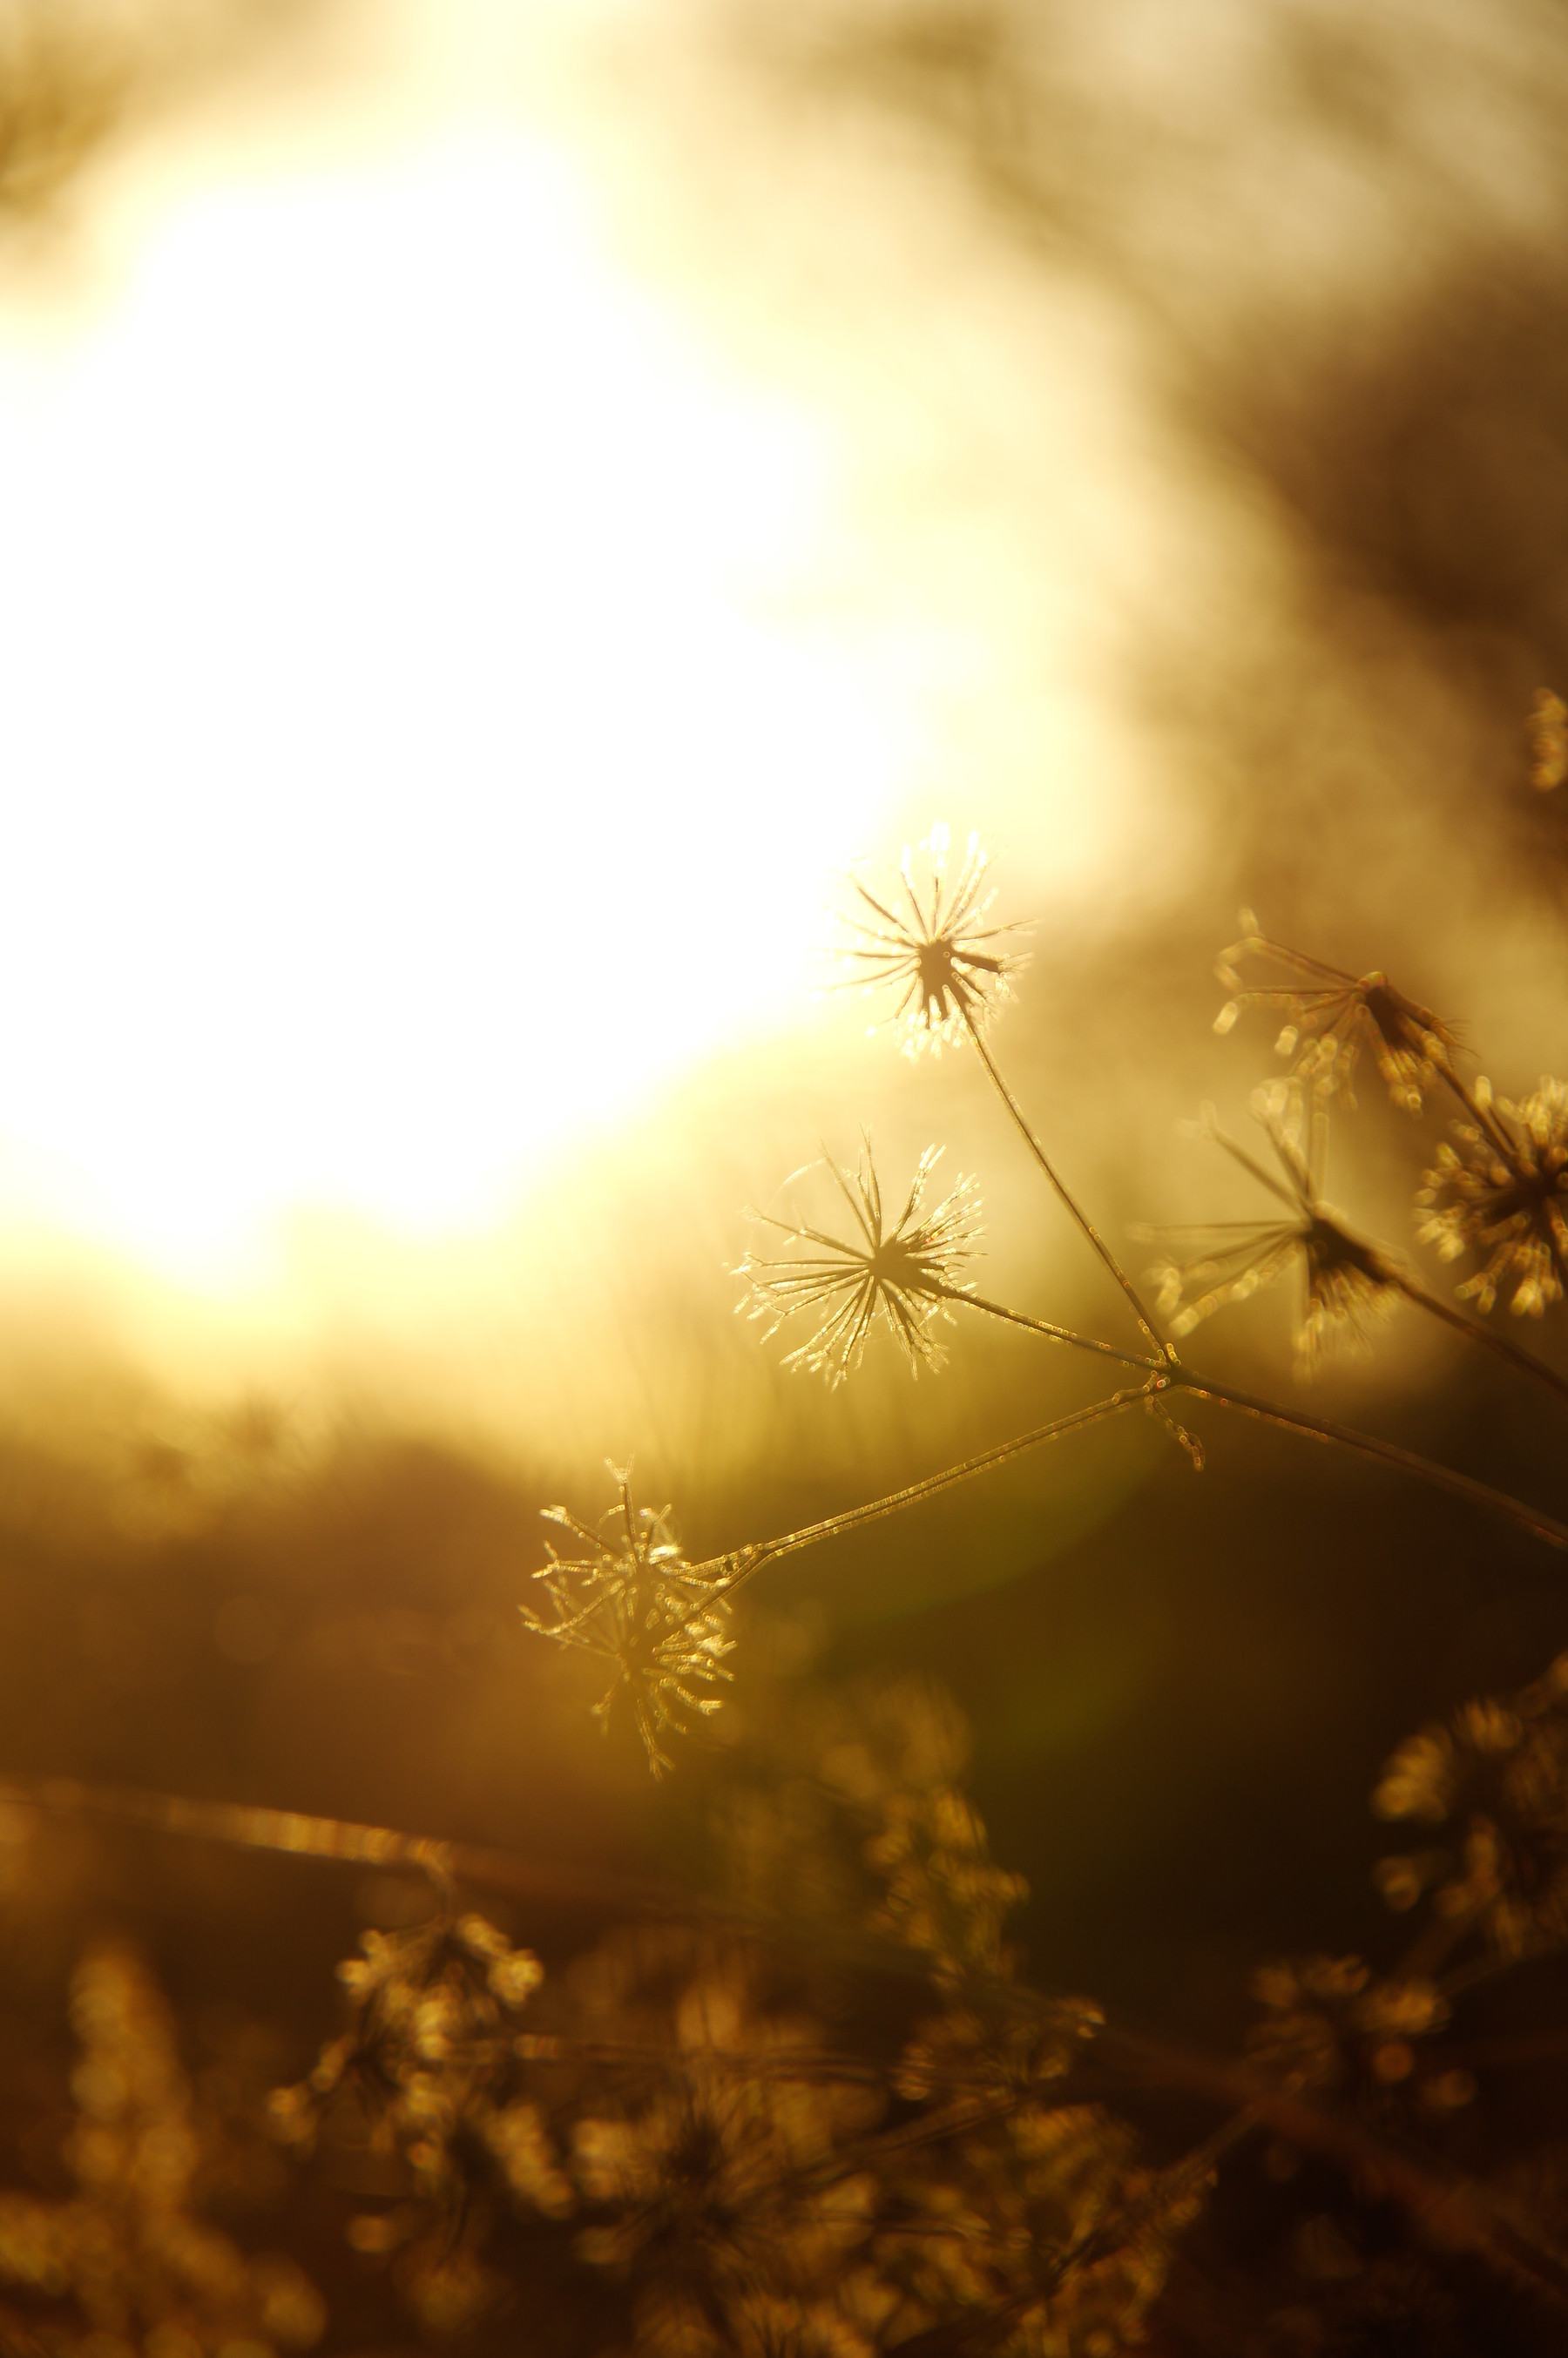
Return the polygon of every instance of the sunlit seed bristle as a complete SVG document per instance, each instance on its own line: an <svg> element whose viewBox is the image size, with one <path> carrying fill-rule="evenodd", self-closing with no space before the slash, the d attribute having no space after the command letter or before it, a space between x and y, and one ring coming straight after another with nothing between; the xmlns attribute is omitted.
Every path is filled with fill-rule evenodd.
<svg viewBox="0 0 1568 2358"><path fill-rule="evenodd" d="M784 1365L821 1373L831 1386L843 1380L859 1365L871 1327L880 1319L892 1334L914 1371L941 1365L944 1354L932 1328L965 1290L964 1268L980 1236L979 1205L971 1183L963 1178L935 1207L925 1209L925 1195L939 1151L930 1148L922 1155L901 1213L890 1222L868 1141L853 1175L825 1157L819 1168L831 1179L851 1215L849 1236L769 1213L755 1214L758 1223L784 1238L785 1249L773 1255L752 1249L736 1271L747 1283L741 1309L762 1323L765 1340L796 1316L812 1322L808 1334L786 1356Z"/></svg>
<svg viewBox="0 0 1568 2358"><path fill-rule="evenodd" d="M1532 1095L1519 1103L1493 1098L1489 1087L1478 1082L1471 1098L1486 1129L1466 1121L1454 1124L1458 1148L1442 1144L1416 1197L1420 1237L1448 1261L1472 1253L1481 1264L1458 1288L1484 1314L1506 1294L1514 1314L1537 1316L1563 1297L1568 1282L1568 1085L1546 1076Z"/></svg>
<svg viewBox="0 0 1568 2358"><path fill-rule="evenodd" d="M1173 1338L1180 1340L1223 1307L1244 1301L1295 1267L1302 1277L1303 1298L1297 1330L1298 1357L1308 1367L1332 1334L1362 1342L1367 1317L1390 1308L1397 1296L1389 1268L1375 1249L1357 1238L1325 1208L1319 1191L1325 1121L1320 1104L1310 1114L1298 1083L1273 1084L1254 1094L1253 1110L1273 1147L1280 1176L1268 1170L1219 1128L1213 1107L1205 1105L1201 1120L1181 1126L1186 1133L1216 1143L1280 1200L1287 1217L1252 1223L1202 1224L1179 1229L1141 1228L1141 1236L1193 1249L1171 1253L1148 1272Z"/></svg>
<svg viewBox="0 0 1568 2358"><path fill-rule="evenodd" d="M1222 952L1215 971L1232 997L1221 1010L1214 1029L1227 1033L1247 1008L1266 1008L1286 1019L1277 1037L1276 1053L1293 1060L1294 1073L1326 1096L1337 1092L1353 1104L1352 1085L1359 1055L1368 1052L1397 1107L1419 1113L1422 1091L1439 1073L1450 1070L1458 1044L1450 1025L1399 990L1379 968L1357 977L1258 934L1254 918L1245 937ZM1242 988L1241 963L1259 958L1284 969L1290 978Z"/></svg>
<svg viewBox="0 0 1568 2358"><path fill-rule="evenodd" d="M868 986L889 985L896 994L893 1021L906 1052L940 1049L979 1029L996 1004L1011 995L1011 979L1026 961L1024 954L1006 946L1022 927L985 924L994 895L982 890L988 861L977 837L972 834L956 875L949 876L950 833L938 826L920 847L927 853L926 877L917 883L914 851L905 846L899 870L899 890L881 895L857 878L853 887L868 914L848 920L854 940L842 954L858 969L852 979Z"/></svg>
<svg viewBox="0 0 1568 2358"><path fill-rule="evenodd" d="M662 1741L667 1733L684 1733L687 1714L707 1715L723 1700L711 1690L733 1678L724 1660L734 1646L729 1632L730 1607L719 1579L688 1564L670 1528L668 1508L656 1511L631 1505L630 1470L612 1468L618 1498L596 1531L559 1509L546 1509L546 1517L570 1529L584 1552L563 1558L546 1542L547 1563L533 1574L549 1600L547 1613L523 1602L518 1608L528 1629L611 1665L611 1683L593 1711L606 1725L615 1699L623 1689L654 1775L660 1776L673 1765Z"/></svg>

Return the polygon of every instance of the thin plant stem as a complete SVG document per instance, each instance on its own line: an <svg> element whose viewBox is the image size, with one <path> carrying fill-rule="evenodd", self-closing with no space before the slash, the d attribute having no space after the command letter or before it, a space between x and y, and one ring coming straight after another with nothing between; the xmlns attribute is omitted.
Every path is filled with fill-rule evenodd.
<svg viewBox="0 0 1568 2358"><path fill-rule="evenodd" d="M1516 1145L1492 1110L1471 1091L1445 1059L1437 1065L1438 1076L1505 1163L1511 1163L1517 1152ZM1544 1239L1563 1287L1568 1292L1568 1256L1555 1233L1549 1229Z"/></svg>
<svg viewBox="0 0 1568 2358"><path fill-rule="evenodd" d="M1043 1336L1110 1358L1123 1366L1162 1375L1167 1372L1172 1363L1168 1357L1152 1358L1123 1349L1051 1322L1037 1319L973 1293L957 1287L942 1286L931 1289L943 1299L963 1305Z"/></svg>
<svg viewBox="0 0 1568 2358"><path fill-rule="evenodd" d="M1126 1298L1141 1330L1151 1342L1162 1365L1174 1366L1177 1357L1170 1345L1162 1338L1136 1288L1084 1210L1070 1193L1044 1150L985 1044L980 1028L967 1009L963 1011L967 1032L989 1079L1030 1152L1069 1214Z"/></svg>
<svg viewBox="0 0 1568 2358"><path fill-rule="evenodd" d="M1390 1442L1205 1379L1177 1363L1160 1368L1131 1356L1111 1353L1133 1366L1147 1367L1160 1379L1131 1396L1157 1400L1168 1391L1181 1391L1313 1439L1324 1441L1395 1466L1432 1486L1504 1516L1554 1545L1568 1548L1568 1527L1510 1496ZM948 1299L1048 1337L1087 1344L1087 1348L1109 1349L978 1296L953 1290ZM1506 1352L1510 1347L1484 1329L1476 1329L1478 1339L1496 1340ZM1445 1305L1434 1300L1430 1306L1445 1315ZM952 1478L962 1478L967 1468L958 1468ZM968 1462L978 1471L985 1460Z"/></svg>
<svg viewBox="0 0 1568 2358"><path fill-rule="evenodd" d="M1484 1104L1465 1084L1446 1058L1437 1064L1438 1076L1481 1131L1498 1151L1506 1155L1511 1149L1512 1142L1504 1131L1489 1106Z"/></svg>
<svg viewBox="0 0 1568 2358"><path fill-rule="evenodd" d="M1324 2108L1312 2099L1273 2087L1244 2065L1200 2056L1109 2025L1096 2037L1096 2054L1144 2082L1183 2089L1248 2114L1283 2142L1328 2161L1363 2183L1369 2182L1402 2209L1424 2241L1439 2249L1473 2255L1509 2278L1521 2276L1559 2304L1568 2300L1568 2265L1519 2218L1495 2205L1487 2190L1383 2139L1358 2121Z"/></svg>
<svg viewBox="0 0 1568 2358"><path fill-rule="evenodd" d="M1568 1399L1568 1379L1495 1329L1427 1291L1419 1282L1408 1277L1390 1264L1383 1269L1384 1280L1411 1303L1505 1360L1510 1367Z"/></svg>
<svg viewBox="0 0 1568 2358"><path fill-rule="evenodd" d="M1498 1489L1383 1439L1201 1378L1178 1365L1151 1371L1151 1379L880 1498L771 1541L755 1542L693 1567L694 1574L708 1575L717 1592L730 1595L769 1563L898 1513L995 1466L1139 1404L1154 1404L1173 1392L1182 1392L1313 1440L1334 1444L1412 1476L1427 1485L1505 1518L1557 1548L1568 1549L1568 1526ZM953 1300L1060 1339L1052 1329L979 1298L955 1293Z"/></svg>
<svg viewBox="0 0 1568 2358"><path fill-rule="evenodd" d="M625 1879L561 1864L539 1864L505 1852L304 1812L178 1796L53 1776L37 1778L0 1777L0 1806L40 1811L49 1815L102 1820L161 1834L221 1844L230 1847L422 1874L443 1894L455 1883L523 1898L566 1904L624 1905L630 1889ZM677 1897L633 1884L631 1900L644 1909L679 1912Z"/></svg>
<svg viewBox="0 0 1568 2358"><path fill-rule="evenodd" d="M1409 1473L1432 1487L1504 1517L1554 1546L1568 1550L1568 1526L1507 1494L1385 1440L1223 1385L1214 1384L1184 1368L1171 1372L1166 1387L1313 1439L1327 1442Z"/></svg>
<svg viewBox="0 0 1568 2358"><path fill-rule="evenodd" d="M1158 1396L1162 1385L1157 1381L1125 1390L920 1479L881 1498L845 1510L773 1540L755 1542L692 1568L695 1574L710 1574L715 1588L730 1595L768 1563L887 1518L988 1470Z"/></svg>

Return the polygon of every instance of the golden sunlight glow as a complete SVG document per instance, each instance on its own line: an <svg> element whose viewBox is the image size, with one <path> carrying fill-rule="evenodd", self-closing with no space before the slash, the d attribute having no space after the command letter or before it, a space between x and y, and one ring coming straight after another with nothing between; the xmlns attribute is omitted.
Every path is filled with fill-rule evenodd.
<svg viewBox="0 0 1568 2358"><path fill-rule="evenodd" d="M398 1227L433 1228L492 1215L562 1137L633 1105L658 1079L719 1044L776 1029L800 1001L827 876L874 840L907 754L893 713L826 638L783 611L830 489L827 459L805 425L712 374L598 252L564 166L499 130L432 142L373 168L216 188L168 211L90 324L48 334L18 311L0 334L0 609L7 790L0 967L0 1219L54 1218L170 1266L216 1274L286 1205L337 1202Z"/></svg>

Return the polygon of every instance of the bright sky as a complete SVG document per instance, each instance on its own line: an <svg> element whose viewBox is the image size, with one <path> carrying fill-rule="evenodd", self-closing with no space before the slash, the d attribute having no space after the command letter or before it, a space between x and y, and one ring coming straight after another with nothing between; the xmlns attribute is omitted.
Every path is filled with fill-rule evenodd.
<svg viewBox="0 0 1568 2358"><path fill-rule="evenodd" d="M565 161L515 132L438 127L395 156L193 190L149 224L92 319L43 337L25 315L0 318L0 586L5 834L0 895L0 1217L49 1216L189 1275L222 1267L286 1205L335 1201L396 1227L438 1228L495 1214L550 1150L720 1042L779 1025L799 1002L827 878L876 838L903 758L897 723L825 636L785 614L831 495L829 458L803 418L730 381L611 267Z"/></svg>

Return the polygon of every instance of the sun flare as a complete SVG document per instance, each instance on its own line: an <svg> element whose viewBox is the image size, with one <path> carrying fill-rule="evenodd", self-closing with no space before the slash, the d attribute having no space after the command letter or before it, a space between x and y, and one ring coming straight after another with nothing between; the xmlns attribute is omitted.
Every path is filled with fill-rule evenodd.
<svg viewBox="0 0 1568 2358"><path fill-rule="evenodd" d="M786 617L782 601L822 513L829 461L801 417L720 380L600 254L561 158L501 133L449 137L370 168L215 189L170 211L94 319L53 336L14 316L0 336L0 452L8 826L0 946L0 1217L49 1217L180 1269L217 1264L286 1206L330 1202L416 1228L484 1218L561 1142L716 1045L775 1027L800 990L827 873L873 837L898 764L897 725L825 635Z"/></svg>

